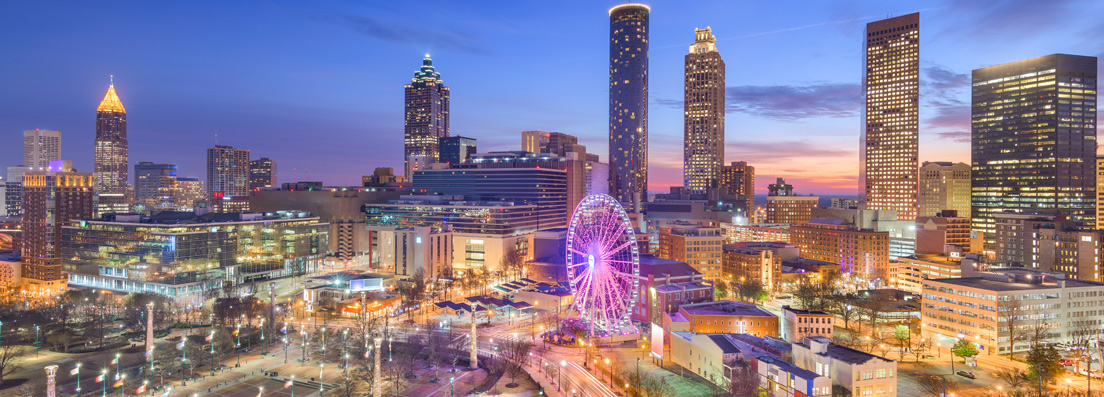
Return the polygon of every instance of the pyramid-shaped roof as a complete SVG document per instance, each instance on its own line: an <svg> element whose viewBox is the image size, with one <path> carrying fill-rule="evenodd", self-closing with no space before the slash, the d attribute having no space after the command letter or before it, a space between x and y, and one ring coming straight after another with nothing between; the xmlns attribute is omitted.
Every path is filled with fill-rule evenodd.
<svg viewBox="0 0 1104 397"><path fill-rule="evenodd" d="M112 112L127 113L115 90L112 81L105 96L97 109L97 112L107 111Z"/></svg>

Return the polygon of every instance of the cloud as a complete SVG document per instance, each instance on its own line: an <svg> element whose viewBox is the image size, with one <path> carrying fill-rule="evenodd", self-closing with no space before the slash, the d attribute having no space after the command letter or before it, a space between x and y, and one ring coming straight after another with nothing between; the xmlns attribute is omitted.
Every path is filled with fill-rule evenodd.
<svg viewBox="0 0 1104 397"><path fill-rule="evenodd" d="M781 121L795 121L808 118L844 118L857 116L861 105L861 89L859 84L812 84L801 86L736 86L727 88L727 113L746 113L753 116Z"/></svg>
<svg viewBox="0 0 1104 397"><path fill-rule="evenodd" d="M422 25L393 23L362 15L354 15L342 14L337 17L342 23L353 30L366 36L385 41L397 43L408 43L437 48L447 48L470 53L486 55L492 54L492 52L481 37L466 31L452 28L438 29L433 29Z"/></svg>
<svg viewBox="0 0 1104 397"><path fill-rule="evenodd" d="M957 73L940 66L931 66L924 69L926 75L926 79L921 79L921 84L929 89L934 90L937 95L951 91L961 90L970 87L970 76L965 73Z"/></svg>
<svg viewBox="0 0 1104 397"><path fill-rule="evenodd" d="M771 141L767 142L733 141L726 142L726 160L738 161L780 163L786 160L801 160L808 165L810 159L821 158L836 161L842 158L853 158L857 160L858 141L856 137L855 150L846 150L823 145L816 145L806 140L800 141Z"/></svg>
<svg viewBox="0 0 1104 397"><path fill-rule="evenodd" d="M680 110L684 110L684 100L670 99L656 98L651 101L655 104L661 107Z"/></svg>
<svg viewBox="0 0 1104 397"><path fill-rule="evenodd" d="M967 131L951 131L949 132L937 132L938 139L945 140L949 140L954 142L965 143L971 143L971 132Z"/></svg>
<svg viewBox="0 0 1104 397"><path fill-rule="evenodd" d="M935 115L927 118L926 122L927 128L942 129L957 129L955 130L969 129L971 122L971 109L970 105L961 101L956 99L950 100L942 100L934 99L929 101L926 107L935 111Z"/></svg>

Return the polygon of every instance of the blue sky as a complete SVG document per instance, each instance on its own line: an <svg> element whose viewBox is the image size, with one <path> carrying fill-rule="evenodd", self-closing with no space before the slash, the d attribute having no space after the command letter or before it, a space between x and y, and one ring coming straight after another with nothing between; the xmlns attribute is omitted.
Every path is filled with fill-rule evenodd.
<svg viewBox="0 0 1104 397"><path fill-rule="evenodd" d="M478 138L480 151L516 149L521 130L538 129L575 134L593 152L607 158L608 8L618 2L569 1L549 2L355 2L351 1L187 2L35 2L10 3L0 22L7 55L0 68L5 94L0 99L0 167L21 163L21 133L29 128L62 130L63 157L90 171L95 111L112 73L129 118L130 161L177 162L182 176L204 177L205 148L217 142L252 150L253 157L267 156L279 162L280 181L321 180L330 185L355 184L378 165L401 169L403 88L428 51L452 94L451 134ZM1007 0L1003 1L865 1L851 2L651 1L650 103L650 182L652 191L681 184L682 90L683 59L696 27L712 27L727 66L728 104L726 161L746 160L757 168L759 190L781 175L802 193L854 194L858 162L861 33L865 22L921 11L921 160L969 161L969 74L972 69L1058 52L1098 56L1103 55L1104 2Z"/></svg>

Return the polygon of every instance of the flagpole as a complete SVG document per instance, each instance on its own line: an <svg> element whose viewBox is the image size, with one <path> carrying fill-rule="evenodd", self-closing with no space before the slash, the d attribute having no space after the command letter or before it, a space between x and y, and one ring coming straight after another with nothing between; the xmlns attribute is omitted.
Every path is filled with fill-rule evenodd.
<svg viewBox="0 0 1104 397"><path fill-rule="evenodd" d="M102 397L106 397L106 375L108 372L108 370L104 368L102 376L104 377L103 382L102 380L103 386Z"/></svg>
<svg viewBox="0 0 1104 397"><path fill-rule="evenodd" d="M79 396L79 394L81 389L80 386L80 371L81 363L78 362L76 365L77 367L77 382L76 391Z"/></svg>

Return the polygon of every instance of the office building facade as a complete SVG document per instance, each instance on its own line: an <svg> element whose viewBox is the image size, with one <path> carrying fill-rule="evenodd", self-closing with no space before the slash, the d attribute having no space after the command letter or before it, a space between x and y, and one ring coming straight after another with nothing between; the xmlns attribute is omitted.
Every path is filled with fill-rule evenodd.
<svg viewBox="0 0 1104 397"><path fill-rule="evenodd" d="M328 225L307 213L300 211L269 213L205 213L167 211L151 216L128 214L110 215L101 219L85 219L62 228L63 239L61 249L70 287L93 288L125 293L138 292L166 295L184 302L202 302L204 291L228 284L238 285L312 273L321 270L328 243Z"/></svg>
<svg viewBox="0 0 1104 397"><path fill-rule="evenodd" d="M470 159L473 155L477 153L477 139L460 136L451 136L449 137L443 137L439 139L439 155L438 162L449 164L460 164Z"/></svg>
<svg viewBox="0 0 1104 397"><path fill-rule="evenodd" d="M514 167L520 164L489 162L482 161L470 164L482 168L459 168L433 169L416 171L412 189L415 194L429 194L449 196L463 196L466 201L499 202L510 202L527 205L536 205L542 221L541 229L566 226L567 218L570 214L568 196L568 170L537 166L529 164L532 168ZM575 161L572 182L578 182L573 191L581 200L583 171L581 162ZM505 166L510 168L489 168L497 165ZM567 166L565 162L556 165Z"/></svg>
<svg viewBox="0 0 1104 397"><path fill-rule="evenodd" d="M868 209L897 211L899 219L912 220L916 217L917 205L919 72L919 13L906 15L868 23L864 32L863 77L863 126L861 134L859 196L863 202L862 207Z"/></svg>
<svg viewBox="0 0 1104 397"><path fill-rule="evenodd" d="M450 89L442 82L440 73L436 72L429 54L425 54L421 68L414 75L411 82L404 86L404 176L411 178L414 169L410 163L411 156L424 156L436 162L439 157L439 139L449 136Z"/></svg>
<svg viewBox="0 0 1104 397"><path fill-rule="evenodd" d="M965 163L939 162L924 162L919 173L919 216L935 216L946 210L952 210L963 216L968 217L971 209L970 199L971 195L971 188L970 165Z"/></svg>
<svg viewBox="0 0 1104 397"><path fill-rule="evenodd" d="M127 192L128 188L128 143L126 111L114 88L113 78L108 90L96 111L96 134L94 146L94 173L96 181L97 206L96 210L98 214L129 211Z"/></svg>
<svg viewBox="0 0 1104 397"><path fill-rule="evenodd" d="M609 194L624 204L628 212L639 212L642 208L642 203L647 201L648 177L648 125L647 121L648 95L649 18L650 8L642 4L624 4L610 8L609 87Z"/></svg>
<svg viewBox="0 0 1104 397"><path fill-rule="evenodd" d="M975 70L972 74L972 228L985 232L987 252L993 250L996 242L992 238L996 225L994 214L1002 212L1055 211L1066 219L1095 229L1096 178L1097 58L1063 54L1054 54Z"/></svg>
<svg viewBox="0 0 1104 397"><path fill-rule="evenodd" d="M818 205L819 201L819 197L815 196L772 196L768 195L766 198L766 214L765 223L774 224L798 224L807 222L812 219L812 212Z"/></svg>
<svg viewBox="0 0 1104 397"><path fill-rule="evenodd" d="M250 161L250 151L245 149L236 149L231 146L223 145L217 145L207 149L207 198L237 197L249 195Z"/></svg>
<svg viewBox="0 0 1104 397"><path fill-rule="evenodd" d="M30 167L44 168L48 167L50 161L54 161L61 160L61 137L59 131L34 129L24 131L24 153L23 166Z"/></svg>
<svg viewBox="0 0 1104 397"><path fill-rule="evenodd" d="M255 160L249 161L249 191L255 191L262 189L278 187L277 168L277 162L266 157Z"/></svg>
<svg viewBox="0 0 1104 397"><path fill-rule="evenodd" d="M684 59L684 187L696 193L703 193L709 188L720 188L722 180L722 167L724 163L725 109L725 64L716 46L716 38L712 36L711 28L695 29L695 42L689 48L689 52Z"/></svg>
<svg viewBox="0 0 1104 397"><path fill-rule="evenodd" d="M178 208L191 208L205 202L207 197L206 190L204 186L204 182L194 177L176 177L176 184L177 188L175 194L175 200Z"/></svg>
<svg viewBox="0 0 1104 397"><path fill-rule="evenodd" d="M815 219L808 223L790 226L790 242L799 248L801 258L839 264L842 273L872 280L879 279L887 282L892 276L889 259L889 232L855 229L837 220Z"/></svg>
<svg viewBox="0 0 1104 397"><path fill-rule="evenodd" d="M143 205L148 209L162 209L175 208L176 202L175 198L178 190L176 174L177 166L173 164L159 164L151 162L140 162L134 166L134 196L136 203Z"/></svg>

